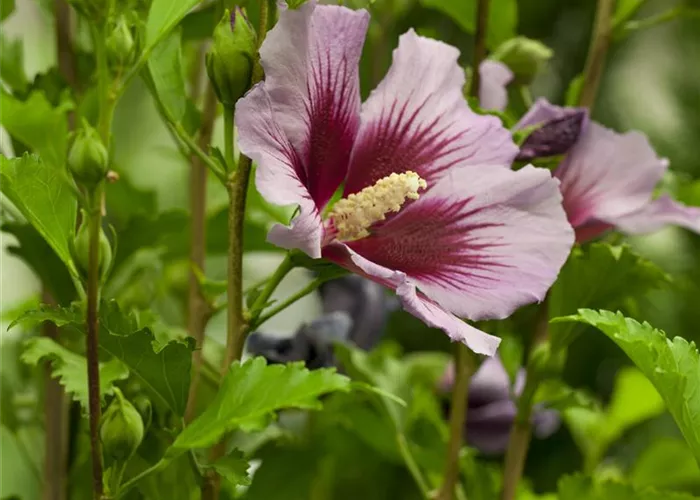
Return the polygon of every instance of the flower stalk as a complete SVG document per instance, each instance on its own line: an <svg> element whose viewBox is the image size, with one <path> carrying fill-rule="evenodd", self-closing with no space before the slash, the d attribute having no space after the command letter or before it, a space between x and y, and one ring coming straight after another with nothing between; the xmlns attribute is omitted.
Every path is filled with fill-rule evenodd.
<svg viewBox="0 0 700 500"><path fill-rule="evenodd" d="M454 499L455 489L459 482L459 453L465 437L465 423L467 415L467 405L469 382L471 377L475 371L475 365L473 355L466 345L458 342L455 346L455 382L452 391L449 426L450 430L446 463L442 486L437 497L438 500L450 500Z"/></svg>
<svg viewBox="0 0 700 500"><path fill-rule="evenodd" d="M612 20L614 8L615 0L598 0L592 37L586 62L584 72L583 84L579 100L579 106L591 108L595 100L604 68L606 56L612 39Z"/></svg>

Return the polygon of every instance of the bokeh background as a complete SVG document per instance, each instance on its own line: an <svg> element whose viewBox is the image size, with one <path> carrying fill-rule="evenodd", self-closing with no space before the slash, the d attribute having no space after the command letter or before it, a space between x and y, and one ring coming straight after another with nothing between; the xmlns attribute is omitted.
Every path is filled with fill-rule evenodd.
<svg viewBox="0 0 700 500"><path fill-rule="evenodd" d="M672 172L663 185L689 204L700 205L700 169L700 18L680 18L634 33L614 43L609 55L593 119L620 131L635 129L645 132L660 155L669 158ZM141 82L135 81L117 108L114 125L115 161L125 189L112 200L129 200L129 210L153 213L187 209L188 167L160 120L150 97ZM39 424L14 431L6 408L17 407L17 397L30 407L37 399L17 359L21 330L4 331L17 312L38 299L39 281L23 263L5 250L14 243L12 237L2 232L0 356L3 404L2 455L3 495L21 494L25 498L38 498L40 459L36 454L41 440ZM700 236L675 228L669 228L652 235L627 239L635 249L665 269L674 279L669 286L648 296L635 315L672 335L700 341ZM540 40L554 50L554 56L532 84L532 94L562 104L570 81L583 70L596 5L594 0L520 0L517 4L517 33ZM361 76L364 97L387 70L398 35L412 27L421 33L441 39L460 48L465 66L471 59L472 37L454 20L433 6L438 0L376 0L369 5L373 18L363 60ZM48 0L16 0L16 11L1 25L6 49L9 41L21 40L24 47L24 68L30 80L55 65L54 30ZM603 334L590 330L576 340L565 372L571 386L588 388L605 400L610 397L618 370L629 361ZM533 443L527 471L539 491L551 490L560 474L580 468L581 457L568 431L563 428L550 439ZM658 441L672 444L680 440L675 424L664 412L628 431L611 452L623 466ZM405 350L450 349L447 340L401 312L392 314L386 336L400 342ZM267 332L285 336L319 313L318 298L310 297L264 327ZM676 463L665 464L680 484L700 492L700 473L690 457L679 450ZM252 281L267 274L279 258L278 252L255 252L247 257L246 278ZM679 7L700 8L698 1L647 0L635 18L643 19ZM182 325L183 304L164 295L158 302L159 312L173 325ZM217 183L209 183L208 211L213 221L222 210L227 197ZM165 260L161 275L174 282L183 277L187 264L181 259ZM211 254L206 265L212 278L223 278L224 267L223 254ZM206 333L216 342L223 342L223 318L217 316ZM309 278L300 272L290 278L280 295ZM210 225L211 238L224 238L223 224ZM12 146L3 130L0 147L4 153L12 153ZM218 121L214 134L215 144L220 141L222 124ZM351 0L352 7L367 6L367 1ZM118 223L121 208L115 203L113 213Z"/></svg>

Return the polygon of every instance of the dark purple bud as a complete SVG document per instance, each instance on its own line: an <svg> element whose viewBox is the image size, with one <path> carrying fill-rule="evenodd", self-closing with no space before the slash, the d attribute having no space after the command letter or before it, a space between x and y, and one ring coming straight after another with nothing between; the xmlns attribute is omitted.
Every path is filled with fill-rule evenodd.
<svg viewBox="0 0 700 500"><path fill-rule="evenodd" d="M484 453L494 455L503 453L507 447L511 428L517 412L516 406L511 397L511 384L506 371L498 357L487 358L470 381L466 427L467 443ZM535 437L546 438L556 431L560 424L559 413L553 410L547 410L540 406L535 408L532 418ZM440 389L450 391L454 382L454 366L450 364L440 383ZM517 395L522 391L525 380L525 370L519 370L512 391Z"/></svg>
<svg viewBox="0 0 700 500"><path fill-rule="evenodd" d="M349 334L349 340L361 349L369 350L377 344L383 332L389 313L392 308L392 302L381 285L356 275L351 275L324 283L319 290L322 300L324 314L339 311L346 312L353 321L352 327Z"/></svg>
<svg viewBox="0 0 700 500"><path fill-rule="evenodd" d="M571 108L570 112L565 115L546 122L539 128L530 134L522 145L516 160L521 161L528 161L538 158L550 157L565 154L576 142L580 134L586 115L584 110L575 108Z"/></svg>

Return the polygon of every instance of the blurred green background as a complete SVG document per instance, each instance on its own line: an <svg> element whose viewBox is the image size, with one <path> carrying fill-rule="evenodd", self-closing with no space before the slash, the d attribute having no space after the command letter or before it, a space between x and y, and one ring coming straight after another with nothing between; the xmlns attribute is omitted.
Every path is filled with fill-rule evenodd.
<svg viewBox="0 0 700 500"><path fill-rule="evenodd" d="M664 185L689 204L700 205L700 176L700 18L679 19L633 33L612 45L593 119L620 131L636 129L646 133L659 154L670 159L671 172ZM151 193L154 210L187 209L188 167L162 124L144 86L136 80L118 106L114 124L115 161L120 174L137 189ZM635 315L672 335L700 341L700 236L675 228L669 228L652 235L627 240L641 253L664 268L674 278L671 285L648 296ZM517 33L545 42L556 53L532 85L532 93L562 104L570 81L581 72L585 60L595 7L594 0L520 0L517 4ZM471 59L472 37L442 11L427 6L441 3L434 0L377 0L370 4L372 21L362 63L362 90L365 97L387 70L398 35L412 27L423 34L439 38L460 48L465 66ZM4 250L14 241L3 232L1 272L2 341L2 383L6 387L19 383L22 371L17 360L19 330L4 332L16 309L38 297L38 281L24 264ZM571 386L586 387L605 399L610 397L618 369L629 361L605 336L591 329L575 341L565 374ZM54 33L49 11L51 1L16 0L16 10L2 27L5 40L21 39L24 45L25 68L29 79L55 65ZM527 468L538 490L551 490L560 474L579 469L581 458L569 433L564 428L549 440L534 442ZM622 464L643 452L652 443L667 438L672 446L679 438L675 425L666 413L633 427L612 450ZM2 455L23 457L16 463L2 462L3 479L32 488L31 473L39 474L32 443L40 439L30 430L16 439L2 435ZM392 317L387 335L402 342L407 350L449 349L447 339L400 312ZM288 333L318 312L318 301L312 297L266 328L278 333ZM700 8L698 1L648 0L635 17L641 19L681 6ZM248 280L266 273L276 254L252 256L248 263ZM700 492L700 472L681 457L674 471L687 471L681 481ZM225 205L225 194L216 182L209 183L208 212L216 214ZM223 278L223 257L212 256L207 267L212 278ZM223 325L219 318L210 325L209 336L223 339ZM12 151L4 131L0 143L3 152ZM217 144L222 129L219 119L214 135ZM364 0L346 2L356 7L368 5ZM292 281L308 279L299 273Z"/></svg>

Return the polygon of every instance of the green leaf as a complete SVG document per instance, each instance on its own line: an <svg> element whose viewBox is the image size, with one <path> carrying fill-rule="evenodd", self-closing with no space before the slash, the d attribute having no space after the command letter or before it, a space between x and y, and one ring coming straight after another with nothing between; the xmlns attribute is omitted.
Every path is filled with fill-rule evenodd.
<svg viewBox="0 0 700 500"><path fill-rule="evenodd" d="M559 411L563 411L572 408L582 408L595 409L599 408L599 404L597 400L587 393L570 387L560 380L556 379L547 379L540 384L534 398L534 403L542 403L548 408L555 409Z"/></svg>
<svg viewBox="0 0 700 500"><path fill-rule="evenodd" d="M581 93L583 86L584 79L584 75L581 73L574 78L570 83L568 88L566 92L565 102L566 106L577 106L578 104Z"/></svg>
<svg viewBox="0 0 700 500"><path fill-rule="evenodd" d="M190 380L191 354L194 348L194 340L190 338L185 341L171 341L163 346L159 346L153 333L149 328L139 328L133 316L123 313L115 301L101 303L100 310L100 326L99 345L102 351L121 361L154 397L155 401L159 402L179 415L183 415L187 400ZM39 323L43 321L50 321L60 326L70 325L85 333L83 313L75 306L68 308L54 308L44 305L40 309L28 312L11 324L10 328L19 323Z"/></svg>
<svg viewBox="0 0 700 500"><path fill-rule="evenodd" d="M3 156L0 157L0 185L2 192L37 230L74 275L78 274L71 257L69 246L73 238L76 219L77 202L66 181L57 168L46 164L38 156L26 154L20 158L7 159Z"/></svg>
<svg viewBox="0 0 700 500"><path fill-rule="evenodd" d="M191 9L199 3L199 0L153 0L148 16L146 27L146 46L151 48L158 44L185 16Z"/></svg>
<svg viewBox="0 0 700 500"><path fill-rule="evenodd" d="M41 498L41 484L39 473L32 462L32 457L27 453L36 450L28 450L23 444L18 433L14 433L3 424L0 428L0 447L4 459L0 461L0 475L2 479L2 486L0 490L3 499L30 499Z"/></svg>
<svg viewBox="0 0 700 500"><path fill-rule="evenodd" d="M645 421L658 415L664 411L664 404L655 388L639 370L630 367L621 369L617 376L610 404L604 411L596 406L583 406L566 408L564 412L564 417L577 444L583 453L588 469L593 469L604 456L610 445L620 439L627 430Z"/></svg>
<svg viewBox="0 0 700 500"><path fill-rule="evenodd" d="M594 243L583 248L574 248L549 294L549 314L551 318L575 313L579 308L616 309L622 307L625 300L641 296L650 290L657 288L668 282L669 278L658 266L635 253L627 246L614 246L604 243ZM551 325L551 334L554 343L564 342L577 331L577 326L571 323Z"/></svg>
<svg viewBox="0 0 700 500"><path fill-rule="evenodd" d="M0 21L3 21L12 14L15 9L15 0L0 0Z"/></svg>
<svg viewBox="0 0 700 500"><path fill-rule="evenodd" d="M669 340L663 332L652 327L647 323L641 324L634 320L608 311L597 311L582 309L575 315L559 319L559 321L575 321L585 323L595 327L602 331L624 351L651 382L658 391L677 424L696 459L700 464L700 357L694 343L679 337ZM640 397L635 393L635 400Z"/></svg>
<svg viewBox="0 0 700 500"><path fill-rule="evenodd" d="M182 61L181 38L180 30L176 30L160 42L154 49L148 64L153 83L160 100L173 119L177 122L181 122L185 116L187 108L187 102Z"/></svg>
<svg viewBox="0 0 700 500"><path fill-rule="evenodd" d="M333 369L308 370L300 363L293 363L286 365L267 365L264 358L257 357L242 364L234 363L224 378L216 397L209 405L206 411L191 423L177 438L172 446L175 453L180 453L192 448L205 448L215 443L225 434L238 427L257 424L260 420L283 408L321 409L320 396L333 391L348 391L350 387L350 380Z"/></svg>
<svg viewBox="0 0 700 500"><path fill-rule="evenodd" d="M581 475L563 477L558 484L559 500L693 500L697 498L689 494L655 490L650 488L642 489L621 483L609 481L597 481Z"/></svg>
<svg viewBox="0 0 700 500"><path fill-rule="evenodd" d="M630 481L637 487L671 488L676 489L700 485L700 469L687 445L680 439L666 439L653 441L647 449L637 459L630 473Z"/></svg>
<svg viewBox="0 0 700 500"><path fill-rule="evenodd" d="M228 455L224 456L205 468L212 468L234 486L243 485L245 486L250 485L251 481L248 473L249 463L244 457L241 451L235 449Z"/></svg>
<svg viewBox="0 0 700 500"><path fill-rule="evenodd" d="M487 44L489 48L494 49L503 42L515 36L518 18L518 9L516 0L492 0L490 4L487 31ZM441 11L447 15L467 33L474 33L476 26L476 0L419 0L423 6Z"/></svg>
<svg viewBox="0 0 700 500"><path fill-rule="evenodd" d="M87 363L86 358L67 349L48 337L37 337L27 340L21 358L23 362L35 366L42 360L51 360L52 376L58 379L68 393L72 394L74 399L87 411L88 405ZM99 371L100 375L100 394L104 399L104 396L112 393L114 383L119 380L125 380L129 374L128 368L117 359L113 359L105 363L100 363Z"/></svg>
<svg viewBox="0 0 700 500"><path fill-rule="evenodd" d="M5 38L4 34L0 33L0 45L2 49L0 52L0 77L14 92L21 93L25 92L29 84L24 68L24 58L23 47L21 39L17 39L10 41Z"/></svg>
<svg viewBox="0 0 700 500"><path fill-rule="evenodd" d="M43 161L55 168L63 168L66 159L68 135L67 112L68 106L53 107L42 92L32 92L25 101L20 101L3 90L0 90L0 106L3 111L0 115L0 122L7 130L9 134L29 147L40 156Z"/></svg>

